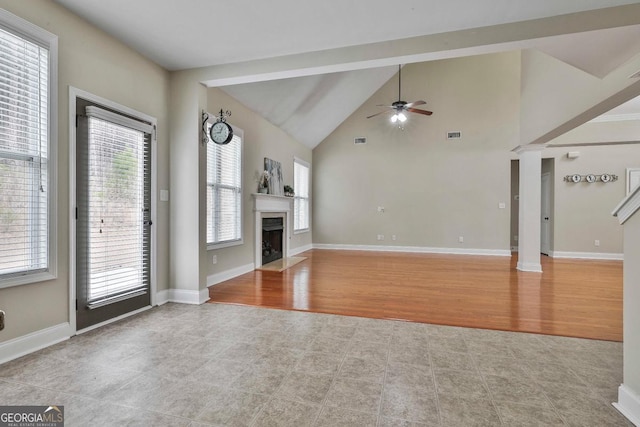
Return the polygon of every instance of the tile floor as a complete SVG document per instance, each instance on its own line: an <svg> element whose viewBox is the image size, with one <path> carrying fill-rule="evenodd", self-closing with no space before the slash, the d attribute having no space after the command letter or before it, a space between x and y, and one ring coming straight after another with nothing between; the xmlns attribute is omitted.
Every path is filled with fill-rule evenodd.
<svg viewBox="0 0 640 427"><path fill-rule="evenodd" d="M138 425L143 426L440 426L633 426L609 404L617 399L617 388L622 380L622 347L621 343L400 322L217 304L195 306L167 304L0 366L0 405L65 405L66 426Z"/></svg>

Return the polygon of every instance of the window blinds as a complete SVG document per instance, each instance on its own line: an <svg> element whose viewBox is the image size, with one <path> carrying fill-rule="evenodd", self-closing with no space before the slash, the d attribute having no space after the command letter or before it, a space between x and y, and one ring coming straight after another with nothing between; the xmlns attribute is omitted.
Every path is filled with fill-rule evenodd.
<svg viewBox="0 0 640 427"><path fill-rule="evenodd" d="M212 244L236 241L242 239L241 230L242 213L241 208L242 189L241 174L242 138L235 132L232 140L226 145L218 145L209 140L207 147L207 243Z"/></svg>
<svg viewBox="0 0 640 427"><path fill-rule="evenodd" d="M48 83L49 51L45 48L0 29L0 278L24 275L48 270L48 165L47 161L48 131Z"/></svg>
<svg viewBox="0 0 640 427"><path fill-rule="evenodd" d="M78 179L82 188L78 188L78 278L86 287L86 299L90 309L131 296L135 296L148 291L150 284L150 259L151 241L150 216L151 194L151 127L144 123L124 117L96 107L87 107L86 130L78 129L88 135L88 145L79 150L81 158L78 162Z"/></svg>
<svg viewBox="0 0 640 427"><path fill-rule="evenodd" d="M309 228L309 166L299 161L294 160L294 230L305 230Z"/></svg>

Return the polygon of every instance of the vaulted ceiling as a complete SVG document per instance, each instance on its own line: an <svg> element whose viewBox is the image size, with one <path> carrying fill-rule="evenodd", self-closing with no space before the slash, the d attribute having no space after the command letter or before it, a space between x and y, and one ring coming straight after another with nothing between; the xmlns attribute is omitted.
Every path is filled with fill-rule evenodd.
<svg viewBox="0 0 640 427"><path fill-rule="evenodd" d="M222 70L234 78L205 81L212 86L224 86L223 90L312 149L398 71L395 64L513 49L538 49L597 77L601 78L640 51L640 25L635 20L620 26L621 16L611 25L589 22L595 18L586 14L582 25L562 25L562 15L631 4L638 4L640 0L450 0L446 2L431 0L405 0L391 3L386 0L305 2L297 0L273 0L265 3L248 0L221 1L201 0L180 1L154 0L55 0L168 70L181 70L202 67ZM308 63L325 64L330 56L341 58L331 67L308 67L303 71L287 65L301 59ZM430 44L429 35L440 45L429 54L417 55L410 48L414 43ZM527 26L508 25L528 21L542 30L528 35L521 30ZM259 64L272 72L254 76L251 64ZM391 55L376 54L386 49L393 50ZM478 29L478 42L472 41ZM354 59L354 51L363 57Z"/></svg>

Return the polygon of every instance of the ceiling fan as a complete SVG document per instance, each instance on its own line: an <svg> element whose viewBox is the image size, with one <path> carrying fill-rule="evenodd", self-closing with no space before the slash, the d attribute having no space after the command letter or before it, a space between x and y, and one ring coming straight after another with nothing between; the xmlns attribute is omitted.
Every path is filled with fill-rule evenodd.
<svg viewBox="0 0 640 427"><path fill-rule="evenodd" d="M416 113L429 116L434 112L413 108L418 105L423 105L427 103L422 100L415 101L410 103L401 100L401 67L399 64L398 81L398 101L393 102L391 105L376 105L379 107L385 107L394 113L390 121L394 123L398 121L405 122L407 118L404 112ZM367 119L389 112L390 111L383 111L369 116L368 115Z"/></svg>

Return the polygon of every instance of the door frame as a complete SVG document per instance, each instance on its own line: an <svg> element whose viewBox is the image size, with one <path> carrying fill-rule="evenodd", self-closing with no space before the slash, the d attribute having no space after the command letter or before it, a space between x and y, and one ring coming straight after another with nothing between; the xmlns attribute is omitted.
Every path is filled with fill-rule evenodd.
<svg viewBox="0 0 640 427"><path fill-rule="evenodd" d="M151 142L151 222L151 250L150 295L150 306L142 308L91 326L80 331L77 330L76 313L76 221L75 217L76 201L76 99L81 98L89 101L138 118L148 122L157 128L157 119L151 116L109 100L74 87L69 85L69 230L69 322L73 334L83 333L145 310L157 305L157 282L156 278L157 272L157 232L157 141L155 131Z"/></svg>

